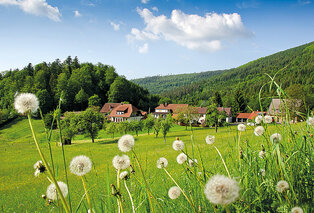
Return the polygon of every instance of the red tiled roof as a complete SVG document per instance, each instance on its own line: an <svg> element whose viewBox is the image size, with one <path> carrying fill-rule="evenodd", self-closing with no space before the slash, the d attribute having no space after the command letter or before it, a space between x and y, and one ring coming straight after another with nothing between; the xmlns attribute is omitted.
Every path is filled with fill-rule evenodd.
<svg viewBox="0 0 314 213"><path fill-rule="evenodd" d="M217 107L217 109L220 113L224 110L227 115L227 116L231 117L232 115L231 108L229 107L224 108L226 107Z"/></svg>
<svg viewBox="0 0 314 213"><path fill-rule="evenodd" d="M160 104L159 106L154 109L166 109L174 111L172 112L177 112L177 111L188 107L188 104L169 104L165 106L164 104Z"/></svg>
<svg viewBox="0 0 314 213"><path fill-rule="evenodd" d="M252 113L238 113L236 117L237 118L241 118L248 119L251 114Z"/></svg>
<svg viewBox="0 0 314 213"><path fill-rule="evenodd" d="M139 111L136 107L131 104L122 104L124 105L120 105L120 106L113 109L110 114L109 117L123 117L128 118L132 116L130 115L134 112L135 113ZM117 114L117 111L123 111L126 113L122 114Z"/></svg>
<svg viewBox="0 0 314 213"><path fill-rule="evenodd" d="M250 115L248 119L254 120L252 119L255 119L259 114L262 115L260 114L265 114L265 112L257 111L253 111Z"/></svg>
<svg viewBox="0 0 314 213"><path fill-rule="evenodd" d="M124 111L128 109L130 107L126 104L125 104L118 106L116 109L116 111Z"/></svg>
<svg viewBox="0 0 314 213"><path fill-rule="evenodd" d="M120 104L122 103L105 103L101 110L100 109L100 113L107 113L111 111L118 106L122 105Z"/></svg>
<svg viewBox="0 0 314 213"><path fill-rule="evenodd" d="M207 107L197 107L197 110L198 114L206 114L207 110Z"/></svg>

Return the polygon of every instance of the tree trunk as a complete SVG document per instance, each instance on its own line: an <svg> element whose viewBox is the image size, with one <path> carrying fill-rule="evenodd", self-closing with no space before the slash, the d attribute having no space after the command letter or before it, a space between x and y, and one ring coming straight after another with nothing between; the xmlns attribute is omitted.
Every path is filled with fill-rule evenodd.
<svg viewBox="0 0 314 213"><path fill-rule="evenodd" d="M165 145L166 144L166 140L164 135L163 137Z"/></svg>
<svg viewBox="0 0 314 213"><path fill-rule="evenodd" d="M71 139L64 139L64 145L71 145Z"/></svg>
<svg viewBox="0 0 314 213"><path fill-rule="evenodd" d="M216 123L215 125L215 130L217 134L218 127Z"/></svg>
<svg viewBox="0 0 314 213"><path fill-rule="evenodd" d="M92 143L94 143L94 137L92 137Z"/></svg>

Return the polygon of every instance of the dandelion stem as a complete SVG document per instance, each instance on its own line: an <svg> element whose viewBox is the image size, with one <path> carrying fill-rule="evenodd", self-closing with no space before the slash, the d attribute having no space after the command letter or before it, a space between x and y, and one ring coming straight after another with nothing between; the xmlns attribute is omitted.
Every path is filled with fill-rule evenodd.
<svg viewBox="0 0 314 213"><path fill-rule="evenodd" d="M35 144L40 156L41 157L43 162L47 169L47 171L49 175L50 176L53 183L54 183L59 196L60 196L61 200L62 203L66 212L69 213L70 211L69 205L68 204L64 197L58 184L49 166L49 165L46 160L39 146L37 138L35 134L31 120L31 116L29 112L28 114L28 119L30 127L33 137Z"/></svg>
<svg viewBox="0 0 314 213"><path fill-rule="evenodd" d="M228 206L226 204L225 208L227 213L231 213L231 212Z"/></svg>
<svg viewBox="0 0 314 213"><path fill-rule="evenodd" d="M130 192L127 186L126 181L125 179L124 181L124 185L127 191L131 202L132 208L133 213L135 213L135 210L133 200Z"/></svg>
<svg viewBox="0 0 314 213"><path fill-rule="evenodd" d="M89 207L89 208L92 212L92 207L90 198L88 192L86 185L86 182L83 176L81 176L81 178L84 189L86 197Z"/></svg>
<svg viewBox="0 0 314 213"><path fill-rule="evenodd" d="M240 157L241 157L240 154L240 142L241 132L239 132L238 143L238 147L239 161L239 165L241 160Z"/></svg>
<svg viewBox="0 0 314 213"><path fill-rule="evenodd" d="M231 176L228 169L222 156L220 152L216 146L214 144L214 147L217 151L221 159L228 174L229 178L231 178Z"/></svg>

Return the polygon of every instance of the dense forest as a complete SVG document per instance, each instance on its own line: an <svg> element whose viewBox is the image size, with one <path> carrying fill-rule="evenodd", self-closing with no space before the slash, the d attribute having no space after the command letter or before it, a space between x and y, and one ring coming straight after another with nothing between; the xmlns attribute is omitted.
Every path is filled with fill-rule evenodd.
<svg viewBox="0 0 314 213"><path fill-rule="evenodd" d="M129 81L124 77L117 74L114 67L102 64L80 63L77 57L73 59L69 56L66 60L62 62L58 59L51 63L44 62L36 65L29 64L24 68L20 70L15 70L5 71L0 74L0 123L17 116L13 106L14 98L18 93L27 92L36 94L39 99L41 110L45 114L55 109L62 94L62 103L61 107L62 111L73 111L84 110L88 105L101 106L107 101L114 102L121 102L125 101L133 104L140 109L147 110L151 106L156 106L159 100L158 96L150 95L148 91L134 83Z"/></svg>
<svg viewBox="0 0 314 213"><path fill-rule="evenodd" d="M313 103L314 57L314 41L307 44L283 51L248 63L236 68L220 71L213 72L213 75L209 75L210 72L198 73L183 75L177 75L150 77L145 79L132 80L150 91L159 91L159 88L165 88L170 91L164 91L161 95L164 100L172 101L172 103L186 103L199 106L208 106L210 98L214 96L215 93L219 92L223 102L223 106L227 107L234 106L237 99L242 98L245 102L246 107L241 111L260 110L258 94L262 86L271 80L268 75L275 76L275 81L284 89L290 91L291 96L300 98L304 100L307 109L313 109L314 103ZM275 95L274 90L268 92L269 85L264 85L262 95L262 104L264 108L268 106L273 95ZM300 94L295 94L297 90ZM209 77L205 78L206 74Z"/></svg>

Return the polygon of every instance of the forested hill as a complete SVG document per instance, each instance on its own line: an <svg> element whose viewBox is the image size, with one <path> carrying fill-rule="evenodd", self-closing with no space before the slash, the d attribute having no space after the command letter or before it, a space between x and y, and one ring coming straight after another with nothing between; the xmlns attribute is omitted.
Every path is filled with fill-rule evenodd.
<svg viewBox="0 0 314 213"><path fill-rule="evenodd" d="M41 110L45 113L55 109L62 93L62 111L73 111L84 110L88 105L101 106L107 101L114 102L121 102L126 101L133 104L140 109L147 110L149 107L158 105L158 97L150 95L149 92L136 84L118 75L113 66L105 65L100 63L96 64L88 63L80 63L77 57L73 59L69 56L66 60L62 62L58 59L51 63L44 62L36 65L28 64L25 68L1 72L0 77L0 123L16 115L13 105L14 98L17 93L28 92L36 94L39 99Z"/></svg>
<svg viewBox="0 0 314 213"><path fill-rule="evenodd" d="M313 106L314 54L314 42L293 48L265 57L256 60L236 68L216 72L205 80L203 75L191 74L193 82L177 88L181 81L185 81L184 76L191 77L188 75L178 75L178 81L175 81L177 75L156 77L157 82L149 82L155 78L150 76L146 82L145 79L133 80L150 91L160 91L160 88L171 89L169 82L171 80L171 85L175 85L171 90L160 94L163 96L169 98L174 102L179 103L187 103L195 105L207 105L209 100L213 95L215 91L220 92L224 106L232 106L234 103L235 94L241 92L248 106L253 109L259 109L258 98L258 92L263 85L271 79L266 74L272 76L276 75L275 79L284 89L295 85L302 86L302 90L310 97L306 97L308 102ZM264 99L264 105L267 106L270 100ZM265 91L264 96L268 96L272 95ZM159 85L155 89L154 85ZM168 82L167 78L171 79Z"/></svg>

